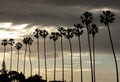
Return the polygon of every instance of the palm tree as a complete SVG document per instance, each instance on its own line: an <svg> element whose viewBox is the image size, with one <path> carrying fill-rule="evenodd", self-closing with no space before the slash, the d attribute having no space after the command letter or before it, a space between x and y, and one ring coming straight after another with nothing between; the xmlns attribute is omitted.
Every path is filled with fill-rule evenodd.
<svg viewBox="0 0 120 82"><path fill-rule="evenodd" d="M64 82L64 60L63 47L63 36L65 33L65 29L63 27L59 27L58 29L59 33L59 35L61 38L61 46L62 58L62 81Z"/></svg>
<svg viewBox="0 0 120 82"><path fill-rule="evenodd" d="M8 45L7 39L3 39L1 43L4 47L4 54L3 61L5 61L5 55L6 49L7 43Z"/></svg>
<svg viewBox="0 0 120 82"><path fill-rule="evenodd" d="M30 46L31 46L33 41L31 37L28 37L28 43L29 51L29 55L30 67L30 74L32 77L32 67L31 54L31 50Z"/></svg>
<svg viewBox="0 0 120 82"><path fill-rule="evenodd" d="M93 23L91 28L89 28L89 34L91 34L93 38L93 67L94 71L93 69L94 75L94 82L96 82L96 78L95 69L95 36L97 32L98 34L98 27L94 24Z"/></svg>
<svg viewBox="0 0 120 82"><path fill-rule="evenodd" d="M56 79L56 40L58 40L59 33L57 32L52 32L50 38L51 39L54 41L54 82Z"/></svg>
<svg viewBox="0 0 120 82"><path fill-rule="evenodd" d="M11 45L11 50L10 63L10 72L12 69L12 47L14 43L14 39L11 38L11 40L10 38L8 44Z"/></svg>
<svg viewBox="0 0 120 82"><path fill-rule="evenodd" d="M89 50L90 58L91 72L91 78L92 82L93 82L93 73L92 60L91 48L90 41L90 37L88 31L88 27L89 29L90 23L91 23L93 18L92 17L92 13L88 12L86 12L82 15L84 16L79 17L81 18L81 22L86 25L87 31L88 42Z"/></svg>
<svg viewBox="0 0 120 82"><path fill-rule="evenodd" d="M25 51L24 58L24 62L23 73L25 76L25 68L26 56L27 49L28 41L28 37L25 37L22 41L25 45Z"/></svg>
<svg viewBox="0 0 120 82"><path fill-rule="evenodd" d="M35 29L35 32L33 32L34 36L37 40L37 46L38 58L38 75L40 75L40 63L39 50L39 39L40 35L39 37L40 30L38 29L39 28Z"/></svg>
<svg viewBox="0 0 120 82"><path fill-rule="evenodd" d="M17 61L17 73L19 71L18 67L19 69L19 51L22 47L22 43L18 42L17 42L15 46L15 48L16 48L18 52Z"/></svg>
<svg viewBox="0 0 120 82"><path fill-rule="evenodd" d="M115 18L114 17L115 15L110 11L103 11L103 15L100 15L100 22L105 24L105 26L107 26L110 40L113 54L116 68L116 76L117 82L119 82L119 75L118 72L119 74L118 67L118 66L115 52L113 43L111 33L109 26L109 24L114 22Z"/></svg>
<svg viewBox="0 0 120 82"><path fill-rule="evenodd" d="M83 82L83 77L82 64L81 51L81 41L80 37L83 33L83 29L82 31L83 27L81 24L74 24L75 27L74 32L75 36L79 37L78 38L79 44L79 48L80 60L80 65L81 77L81 82Z"/></svg>
<svg viewBox="0 0 120 82"><path fill-rule="evenodd" d="M46 38L48 35L49 34L48 31L44 30L40 30L40 35L44 40L44 53L45 65L45 72L46 82L47 80L47 67L46 54L46 42L45 44Z"/></svg>
<svg viewBox="0 0 120 82"><path fill-rule="evenodd" d="M66 29L65 32L64 36L66 37L64 38L67 38L69 42L71 55L71 82L73 82L73 62L72 55L73 57L72 53L72 49L71 38L73 38L74 34L73 36L73 29Z"/></svg>

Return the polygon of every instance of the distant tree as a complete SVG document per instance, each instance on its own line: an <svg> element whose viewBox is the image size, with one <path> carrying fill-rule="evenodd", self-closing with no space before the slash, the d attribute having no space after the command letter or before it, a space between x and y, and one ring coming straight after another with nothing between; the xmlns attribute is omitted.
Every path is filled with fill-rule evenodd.
<svg viewBox="0 0 120 82"><path fill-rule="evenodd" d="M22 47L22 43L18 42L17 42L15 46L15 48L16 48L18 52L17 59L17 73L19 70L19 52Z"/></svg>
<svg viewBox="0 0 120 82"><path fill-rule="evenodd" d="M12 69L12 48L14 43L14 39L11 38L11 40L10 38L8 43L11 47L11 51L10 62L10 72Z"/></svg>
<svg viewBox="0 0 120 82"><path fill-rule="evenodd" d="M74 31L75 36L79 37L78 38L79 48L80 60L79 58L80 62L80 71L81 75L80 73L81 77L81 82L83 82L83 74L82 67L82 63L81 50L81 36L83 33L83 26L80 24L74 24L74 28L75 26Z"/></svg>
<svg viewBox="0 0 120 82"><path fill-rule="evenodd" d="M25 81L25 77L23 73L21 73L23 72L19 73L17 77L19 82L24 82Z"/></svg>
<svg viewBox="0 0 120 82"><path fill-rule="evenodd" d="M71 37L72 39L74 35L73 34L73 29L66 29L65 32L64 36L66 37L64 38L67 38L69 42L71 55L71 82L73 82L73 61L72 56L73 58L72 50Z"/></svg>
<svg viewBox="0 0 120 82"><path fill-rule="evenodd" d="M109 37L111 45L114 58L116 70L116 76L117 82L119 82L119 74L117 61L115 52L113 43L111 33L109 26L109 24L114 22L115 18L114 17L115 15L110 11L103 11L103 15L100 15L100 22L105 24L105 27L106 25L108 30L109 36Z"/></svg>
<svg viewBox="0 0 120 82"><path fill-rule="evenodd" d="M54 82L56 79L56 41L58 40L59 34L58 32L52 32L50 36L50 40L51 38L54 42Z"/></svg>
<svg viewBox="0 0 120 82"><path fill-rule="evenodd" d="M81 18L81 22L86 25L87 30L88 44L90 56L90 60L91 70L91 78L92 82L93 82L93 68L92 65L93 67L92 62L92 56L91 51L90 38L88 31L88 29L90 25L91 24L93 19L92 14L93 13L87 12L86 12L82 15L84 16L79 17Z"/></svg>
<svg viewBox="0 0 120 82"><path fill-rule="evenodd" d="M10 82L14 82L12 81L17 82L15 81L20 82L25 82L25 78L24 74L20 73L16 71L9 71L7 75L8 77L11 81L7 81ZM5 82L6 82L6 81L5 80Z"/></svg>
<svg viewBox="0 0 120 82"><path fill-rule="evenodd" d="M40 35L44 40L44 54L45 66L45 77L47 81L47 64L46 57L47 59L46 54L46 39L49 33L47 32L49 31L44 30L40 30Z"/></svg>
<svg viewBox="0 0 120 82"><path fill-rule="evenodd" d="M62 81L64 82L64 60L63 47L63 35L65 35L65 29L63 27L59 27L58 29L60 38L61 38L61 46L62 58Z"/></svg>
<svg viewBox="0 0 120 82"><path fill-rule="evenodd" d="M47 82L47 81L42 79L42 77L38 75L33 75L35 76L31 76L26 79L25 82Z"/></svg>
<svg viewBox="0 0 120 82"><path fill-rule="evenodd" d="M7 39L3 39L1 43L4 47L4 54L3 61L5 61L5 55L6 49L7 43L8 45Z"/></svg>
<svg viewBox="0 0 120 82"><path fill-rule="evenodd" d="M33 41L31 37L28 37L28 43L29 51L29 55L30 67L30 74L32 77L32 67L31 54L31 47L29 46L31 46Z"/></svg>
<svg viewBox="0 0 120 82"><path fill-rule="evenodd" d="M34 30L36 31L32 33L34 34L34 36L37 40L37 46L38 58L38 75L40 75L40 61L39 48L39 39L40 35L38 34L40 34L40 30L38 28Z"/></svg>
<svg viewBox="0 0 120 82"><path fill-rule="evenodd" d="M92 27L89 28L89 34L91 34L93 38L93 66L94 78L94 82L96 82L96 78L95 67L95 36L97 32L98 34L98 29L97 25L93 24L92 23Z"/></svg>

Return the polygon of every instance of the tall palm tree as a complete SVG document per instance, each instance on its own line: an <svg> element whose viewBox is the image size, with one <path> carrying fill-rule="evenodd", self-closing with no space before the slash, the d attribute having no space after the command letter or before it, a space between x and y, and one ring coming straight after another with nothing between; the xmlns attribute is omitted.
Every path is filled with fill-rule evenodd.
<svg viewBox="0 0 120 82"><path fill-rule="evenodd" d="M88 29L91 23L93 18L92 17L92 13L88 12L86 12L82 15L84 16L79 17L81 18L81 22L86 25L87 30L88 44L89 50L90 58L91 72L91 78L92 82L93 82L93 73L92 60L91 48L90 41L90 37L88 31Z"/></svg>
<svg viewBox="0 0 120 82"><path fill-rule="evenodd" d="M40 35L44 40L44 54L45 66L45 77L47 82L47 67L46 54L46 43L45 42L48 35L49 34L48 31L44 30L40 30Z"/></svg>
<svg viewBox="0 0 120 82"><path fill-rule="evenodd" d="M35 29L35 32L33 32L34 36L37 40L37 46L38 58L38 75L40 75L40 63L39 50L39 39L40 35L39 37L40 30L38 29L39 28Z"/></svg>
<svg viewBox="0 0 120 82"><path fill-rule="evenodd" d="M29 55L30 67L30 74L32 77L32 67L31 54L31 50L30 46L31 46L33 41L31 37L28 37L28 43L29 51Z"/></svg>
<svg viewBox="0 0 120 82"><path fill-rule="evenodd" d="M109 24L114 22L115 18L114 17L115 15L110 11L103 11L103 15L100 15L100 22L105 24L105 27L106 25L108 30L109 36L109 37L111 45L114 58L116 69L116 76L117 82L119 82L119 74L117 73L119 73L117 61L115 52L113 43L111 33L109 26Z"/></svg>
<svg viewBox="0 0 120 82"><path fill-rule="evenodd" d="M83 26L80 24L74 24L75 27L74 32L75 36L79 37L78 38L79 44L79 48L80 60L80 65L81 77L81 82L83 82L83 77L82 64L81 51L81 36L83 33Z"/></svg>
<svg viewBox="0 0 120 82"><path fill-rule="evenodd" d="M14 39L11 38L11 40L10 38L8 43L11 47L11 51L10 62L10 72L12 69L12 48L14 43Z"/></svg>
<svg viewBox="0 0 120 82"><path fill-rule="evenodd" d="M25 49L24 60L23 73L25 76L25 68L26 56L27 49L28 41L28 37L25 37L22 41L24 45L25 43Z"/></svg>
<svg viewBox="0 0 120 82"><path fill-rule="evenodd" d="M71 82L73 82L73 61L72 57L73 57L72 53L72 49L71 38L73 38L74 34L73 36L73 29L66 29L65 32L64 36L66 37L64 38L67 38L69 42L71 55Z"/></svg>
<svg viewBox="0 0 120 82"><path fill-rule="evenodd" d="M18 42L17 42L15 46L15 48L16 48L18 52L17 61L17 73L19 70L19 52L22 47L22 43Z"/></svg>
<svg viewBox="0 0 120 82"><path fill-rule="evenodd" d="M93 24L92 23L92 27L89 28L89 34L91 34L93 38L93 69L94 75L93 73L94 77L94 82L96 82L96 78L95 69L95 36L97 32L98 34L98 29L97 25Z"/></svg>
<svg viewBox="0 0 120 82"><path fill-rule="evenodd" d="M64 59L63 46L63 35L65 35L65 29L63 27L59 27L58 29L59 33L59 35L61 38L61 46L62 58L62 81L64 82Z"/></svg>
<svg viewBox="0 0 120 82"><path fill-rule="evenodd" d="M50 38L51 39L54 41L54 82L56 79L56 42L58 39L59 33L57 32L52 32Z"/></svg>
<svg viewBox="0 0 120 82"><path fill-rule="evenodd" d="M1 43L4 47L4 54L3 61L5 61L5 55L6 49L7 43L8 45L7 39L3 39Z"/></svg>

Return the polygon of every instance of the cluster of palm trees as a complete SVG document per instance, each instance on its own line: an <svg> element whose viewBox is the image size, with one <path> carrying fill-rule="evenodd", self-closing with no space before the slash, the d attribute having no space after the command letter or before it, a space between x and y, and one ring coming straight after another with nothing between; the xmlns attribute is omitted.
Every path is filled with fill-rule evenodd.
<svg viewBox="0 0 120 82"><path fill-rule="evenodd" d="M74 28L69 28L59 27L57 32L51 32L50 36L47 30L42 30L37 28L33 33L35 38L37 39L36 46L37 46L38 66L38 75L40 75L40 60L39 43L40 38L41 36L44 40L44 50L45 74L45 79L48 80L47 75L47 64L46 47L46 38L49 37L52 41L53 39L54 51L54 81L56 81L56 48L56 42L60 37L61 44L61 48L62 66L62 82L64 82L65 81L64 76L64 56L63 41L63 37L67 38L69 43L71 62L70 60L71 66L71 82L74 82L73 75L73 57L72 44L71 40L75 35L78 39L79 52L80 76L81 81L79 82L84 82L83 79L83 74L82 59L81 52L82 54L81 41L81 35L82 35L84 31L83 28L86 27L87 33L88 42L89 54L90 61L91 73L91 82L96 82L95 63L96 59L95 61L95 37L98 32L98 26L96 24L92 24L93 17L93 14L89 12L85 12L80 18L81 22L80 24L74 24ZM119 82L118 67L116 56L113 43L109 26L110 23L113 23L115 18L113 17L115 16L112 12L108 11L103 11L103 13L104 14L100 15L100 22L105 24L105 25L108 29L109 36L112 49L115 62L116 74L117 81L115 82ZM25 46L24 62L23 71L24 75L25 73L25 66L26 56L27 48L29 49L29 53L30 69L30 74L32 77L32 68L31 51L31 46L33 41L31 37L25 37L22 41ZM5 57L6 45L9 44L11 45L11 51L10 70L12 70L12 48L14 43L14 39L10 39L8 42L5 38L3 41L2 39L2 44L4 47L4 56L3 60L5 61ZM22 43L18 42L17 41L15 48L16 48L18 52L17 65L17 72L19 69L19 52L22 47ZM91 43L91 38L92 40L92 46Z"/></svg>

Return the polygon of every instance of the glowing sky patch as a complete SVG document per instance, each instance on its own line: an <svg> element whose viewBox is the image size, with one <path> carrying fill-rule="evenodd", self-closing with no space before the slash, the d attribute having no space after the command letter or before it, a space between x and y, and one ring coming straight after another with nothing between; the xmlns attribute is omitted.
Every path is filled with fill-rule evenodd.
<svg viewBox="0 0 120 82"><path fill-rule="evenodd" d="M102 8L97 8L89 10L92 12L96 12L107 11L111 11L116 13L120 13L120 10L109 8L106 7Z"/></svg>

